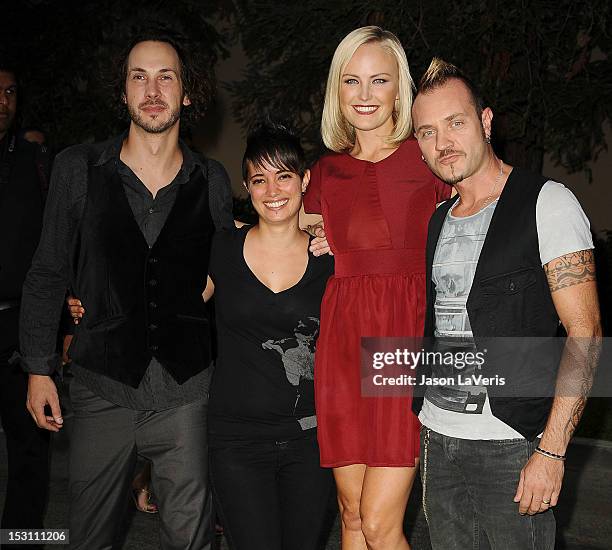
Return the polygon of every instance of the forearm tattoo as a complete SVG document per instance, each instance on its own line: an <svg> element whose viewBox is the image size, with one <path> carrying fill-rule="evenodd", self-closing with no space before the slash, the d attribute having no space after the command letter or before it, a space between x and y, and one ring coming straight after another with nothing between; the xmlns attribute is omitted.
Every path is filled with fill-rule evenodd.
<svg viewBox="0 0 612 550"><path fill-rule="evenodd" d="M579 284L596 280L595 271L595 262L592 250L581 250L555 259L551 261L544 266L544 270L546 274L550 290L553 292Z"/></svg>
<svg viewBox="0 0 612 550"><path fill-rule="evenodd" d="M570 418L567 423L566 428L567 437L571 437L576 429L584 411L592 387L594 375L600 359L602 344L601 336L592 338L584 338L574 339L568 343L566 341L566 348L573 348L573 353L571 352L576 369L574 375L578 383L579 389L576 401L573 405Z"/></svg>

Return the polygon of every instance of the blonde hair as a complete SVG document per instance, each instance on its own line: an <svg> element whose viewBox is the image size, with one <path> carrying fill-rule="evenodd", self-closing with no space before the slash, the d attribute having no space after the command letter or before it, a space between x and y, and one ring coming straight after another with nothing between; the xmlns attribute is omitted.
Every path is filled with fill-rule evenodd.
<svg viewBox="0 0 612 550"><path fill-rule="evenodd" d="M419 83L418 90L418 94L426 94L445 85L448 81L453 79L461 81L467 88L478 116L480 117L484 109L485 103L481 93L473 82L459 69L454 65L445 61L440 58L434 57Z"/></svg>
<svg viewBox="0 0 612 550"><path fill-rule="evenodd" d="M336 152L342 152L352 148L355 143L355 129L343 116L340 105L340 93L341 77L344 69L358 48L366 43L377 43L388 50L394 57L398 65L399 80L398 85L398 100L393 115L394 129L391 135L385 139L390 145L398 145L410 135L412 131L411 111L414 86L405 52L398 38L392 33L377 26L366 26L354 30L345 37L336 48L330 67L328 77L321 123L321 132L324 144L327 148Z"/></svg>

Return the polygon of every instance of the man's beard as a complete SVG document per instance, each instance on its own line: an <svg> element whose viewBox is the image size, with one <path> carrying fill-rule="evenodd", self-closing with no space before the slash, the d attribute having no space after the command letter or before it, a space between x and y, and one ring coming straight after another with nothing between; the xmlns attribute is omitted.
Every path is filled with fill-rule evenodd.
<svg viewBox="0 0 612 550"><path fill-rule="evenodd" d="M451 176L449 177L441 177L442 180L446 183L450 185L454 185L460 182L464 179L464 174L456 174L454 169L454 165L450 165L451 172Z"/></svg>
<svg viewBox="0 0 612 550"><path fill-rule="evenodd" d="M442 173L438 174L439 178L446 183L450 185L454 185L460 182L465 178L465 174L461 173L456 173L455 170L454 163L449 165L451 173L451 176L444 176ZM457 152L453 150L446 150L443 155L439 156L440 160L447 156L452 154Z"/></svg>
<svg viewBox="0 0 612 550"><path fill-rule="evenodd" d="M170 115L167 120L163 122L158 119L153 119L145 118L139 108L154 105L162 105L168 108L168 104L161 102L157 102L155 103L145 103L140 105L136 108L134 108L128 104L127 107L130 118L137 126L149 133L158 134L164 132L173 126L180 118L181 112L180 108L170 111Z"/></svg>

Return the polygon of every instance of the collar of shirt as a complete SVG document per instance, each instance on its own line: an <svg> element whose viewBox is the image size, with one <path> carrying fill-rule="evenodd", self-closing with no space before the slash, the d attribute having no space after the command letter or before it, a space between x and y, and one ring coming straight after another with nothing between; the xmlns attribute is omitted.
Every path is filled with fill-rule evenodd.
<svg viewBox="0 0 612 550"><path fill-rule="evenodd" d="M204 163L203 159L193 153L189 147L181 140L179 140L179 145L181 149L183 157L183 163L178 173L173 182L177 184L184 184L188 182L195 168L204 169ZM95 165L100 166L112 161L115 162L115 166L120 170L120 153L122 145L128 134L128 131L126 131L110 141L103 150Z"/></svg>

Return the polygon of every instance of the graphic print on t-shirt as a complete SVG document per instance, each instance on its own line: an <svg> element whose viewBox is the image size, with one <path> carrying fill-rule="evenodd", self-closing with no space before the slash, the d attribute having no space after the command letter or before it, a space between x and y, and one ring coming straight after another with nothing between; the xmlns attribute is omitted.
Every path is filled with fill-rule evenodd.
<svg viewBox="0 0 612 550"><path fill-rule="evenodd" d="M496 203L496 201L476 214L462 218L453 217L450 210L441 231L434 257L432 269L432 277L436 287L435 320L436 351L444 353L452 352L456 353L475 352L466 305L473 281L476 268ZM457 379L457 384L439 385L429 385L425 396L431 403L445 410L470 414L481 414L486 400L486 387L475 385L462 385L458 379L459 375L465 380L477 374L478 365L466 365L461 368L455 365L437 364L432 366L434 377Z"/></svg>
<svg viewBox="0 0 612 550"><path fill-rule="evenodd" d="M294 337L284 338L280 340L268 340L262 344L263 349L274 350L280 354L287 379L294 386L299 385L300 379L304 378L310 380L314 380L314 351L319 329L319 319L314 317L309 317L304 321L300 320L294 330Z"/></svg>

